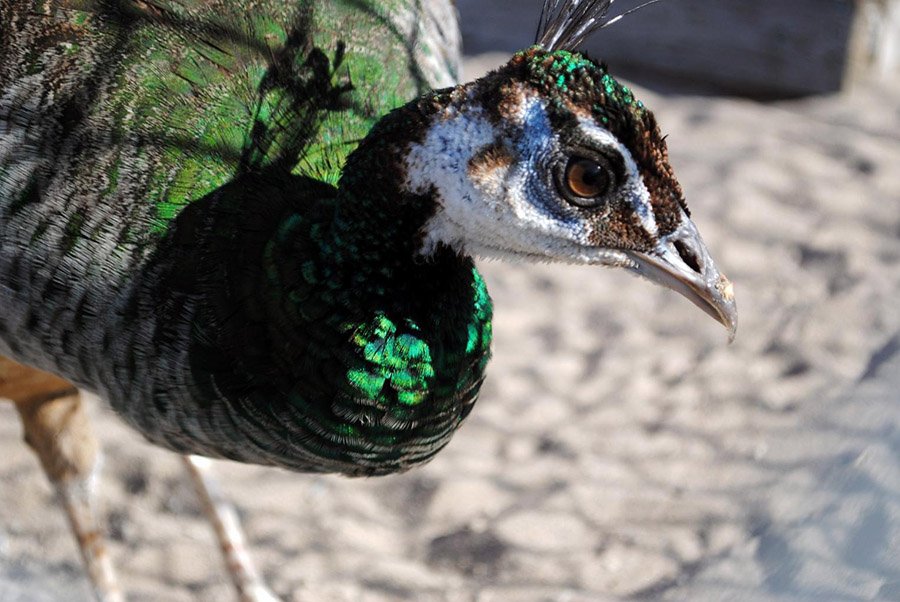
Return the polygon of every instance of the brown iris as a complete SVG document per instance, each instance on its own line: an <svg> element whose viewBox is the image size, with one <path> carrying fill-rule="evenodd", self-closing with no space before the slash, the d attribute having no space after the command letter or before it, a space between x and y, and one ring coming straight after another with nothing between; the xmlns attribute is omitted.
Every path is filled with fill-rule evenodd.
<svg viewBox="0 0 900 602"><path fill-rule="evenodd" d="M568 162L565 173L565 183L568 190L571 194L582 199L595 199L606 194L610 188L611 180L609 171L597 162L588 158L573 157Z"/></svg>

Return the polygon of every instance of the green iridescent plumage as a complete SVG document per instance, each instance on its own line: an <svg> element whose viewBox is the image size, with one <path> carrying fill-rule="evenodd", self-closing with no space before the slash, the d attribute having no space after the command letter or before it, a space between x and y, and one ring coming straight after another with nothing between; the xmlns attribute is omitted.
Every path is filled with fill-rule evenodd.
<svg viewBox="0 0 900 602"><path fill-rule="evenodd" d="M0 103L0 118L28 123L25 113L8 116L3 106L43 113L47 130L25 132L43 145L41 162L23 164L0 153L0 223L27 232L25 261L53 265L66 294L52 293L72 321L35 317L30 332L7 338L25 362L53 357L51 368L106 396L125 418L153 440L176 449L307 470L371 474L401 470L436 453L469 410L481 382L490 344L490 301L472 262L447 251L424 263L415 257L416 232L427 214L396 204L397 181L371 186L364 174L384 173L382 150L359 155L356 175L345 170L348 158L384 115L434 88L455 82L456 49L438 35L441 28L418 0L278 0L144 1L58 0L31 10L12 0L0 0L2 23L0 82L26 100ZM78 350L44 350L42 341L76 341ZM54 96L36 95L26 87L35 73ZM0 249L0 269L23 259ZM96 328L97 305L112 308ZM449 5L435 1L427 10L450 12ZM66 336L46 334L65 327ZM57 251L72 262L58 263Z"/></svg>
<svg viewBox="0 0 900 602"><path fill-rule="evenodd" d="M579 90L590 91L601 90L603 93L595 104L594 109L597 113L616 108L630 111L639 117L646 113L644 104L635 98L633 91L616 80L608 71L605 65L591 60L583 54L562 50L547 52L540 47L533 47L516 54L515 58L527 62L533 82L544 84L552 83L559 93L565 96L573 96L572 100L579 100Z"/></svg>
<svg viewBox="0 0 900 602"><path fill-rule="evenodd" d="M409 42L400 31L384 27L394 13L411 9L406 1L378 2L335 0L323 4L312 0L257 3L252 0L201 2L155 1L151 3L56 0L57 12L31 18L45 20L48 31L31 51L24 73L46 64L46 53L65 53L66 69L80 74L85 87L79 94L94 94L87 86L101 86L106 93L101 102L84 103L90 113L80 118L96 121L95 135L110 139L112 148L123 150L98 158L100 170L112 174L125 164L141 160L146 199L156 208L150 223L131 225L136 237L162 232L183 207L232 179L243 160L257 166L279 159L304 128L308 136L302 156L293 157L296 171L335 184L348 155L382 115L429 89L421 74L410 77L408 65L394 69L384 65L383 55L407 55ZM319 75L310 73L340 52L328 79L340 89L341 110L312 119L291 95L310 91L297 86ZM115 196L122 183L111 176L104 187L106 196ZM350 82L378 82L377 95L367 86L353 87Z"/></svg>

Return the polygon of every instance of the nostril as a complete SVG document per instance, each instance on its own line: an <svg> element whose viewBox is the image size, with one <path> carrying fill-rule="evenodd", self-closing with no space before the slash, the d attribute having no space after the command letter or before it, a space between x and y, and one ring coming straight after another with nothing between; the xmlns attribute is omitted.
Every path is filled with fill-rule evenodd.
<svg viewBox="0 0 900 602"><path fill-rule="evenodd" d="M684 243L681 241L676 240L674 243L675 248L679 255L686 265L699 274L702 274L703 267L701 259Z"/></svg>

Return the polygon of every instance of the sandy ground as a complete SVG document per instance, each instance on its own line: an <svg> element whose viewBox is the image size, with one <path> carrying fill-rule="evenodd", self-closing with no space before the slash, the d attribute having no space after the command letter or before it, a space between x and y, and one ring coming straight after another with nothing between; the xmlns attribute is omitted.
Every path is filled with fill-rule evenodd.
<svg viewBox="0 0 900 602"><path fill-rule="evenodd" d="M864 87L844 96L771 104L719 98L642 96L668 132L672 156L698 223L718 263L736 284L741 320L737 341L728 347L723 329L678 296L618 272L576 267L483 264L496 307L494 358L481 400L467 423L434 463L406 475L372 480L315 477L225 463L218 466L227 492L239 505L256 558L273 589L287 601L566 602L617 600L900 600L900 122L900 82ZM97 402L92 408L107 457L100 490L123 586L134 601L216 601L233 599L211 538L175 456L146 445ZM79 602L88 594L74 546L34 458L22 443L12 407L0 403L0 596L3 602Z"/></svg>

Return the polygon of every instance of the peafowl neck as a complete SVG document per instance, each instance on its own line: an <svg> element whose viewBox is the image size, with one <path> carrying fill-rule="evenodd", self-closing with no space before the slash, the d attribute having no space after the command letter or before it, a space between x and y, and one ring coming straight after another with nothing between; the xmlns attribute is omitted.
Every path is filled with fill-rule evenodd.
<svg viewBox="0 0 900 602"><path fill-rule="evenodd" d="M427 119L425 111L415 102L378 125L347 162L338 188L282 171L247 174L186 209L177 219L160 287L171 297L172 290L187 289L186 302L195 304L188 343L190 397L176 403L200 425L179 424L155 435L158 441L176 449L205 447L204 454L295 468L367 475L394 472L428 460L443 447L472 407L483 379L491 338L491 302L471 259L441 244L426 256L420 255L422 228L436 210L433 196L411 193L404 188L403 151L414 139L415 121ZM166 323L184 323L182 307L176 304ZM184 404L197 405L189 413Z"/></svg>
<svg viewBox="0 0 900 602"><path fill-rule="evenodd" d="M421 138L434 109L429 101L418 101L397 110L378 123L349 158L343 170L338 187L321 206L321 212L311 216L307 203L281 221L268 245L267 270L305 272L301 279L324 284L333 283L345 294L354 296L353 304L414 307L419 302L423 307L440 301L442 287L446 286L448 296L455 292L454 272L461 270L467 274L473 270L472 259L442 246L426 255L422 254L424 229L439 205L432 191L417 193L409 190L405 168L406 157L409 147Z"/></svg>

